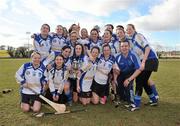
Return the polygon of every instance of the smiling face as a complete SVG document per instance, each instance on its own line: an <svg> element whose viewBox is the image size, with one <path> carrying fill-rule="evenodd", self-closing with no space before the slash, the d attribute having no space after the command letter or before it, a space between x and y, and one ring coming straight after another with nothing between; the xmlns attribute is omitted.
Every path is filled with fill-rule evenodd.
<svg viewBox="0 0 180 126"><path fill-rule="evenodd" d="M63 35L63 31L64 33L63 28L61 25L60 26L59 24L56 28L56 33L59 35Z"/></svg>
<svg viewBox="0 0 180 126"><path fill-rule="evenodd" d="M50 33L50 28L47 24L43 24L41 28L41 34L44 35L48 35L49 31Z"/></svg>
<svg viewBox="0 0 180 126"><path fill-rule="evenodd" d="M70 35L70 38L71 42L76 42L77 40L77 36L76 32L72 32Z"/></svg>
<svg viewBox="0 0 180 126"><path fill-rule="evenodd" d="M111 50L109 46L104 46L103 49L103 54L105 57L109 57L111 53Z"/></svg>
<svg viewBox="0 0 180 126"><path fill-rule="evenodd" d="M55 63L57 67L62 67L62 66L64 62L64 60L62 56L57 56L55 59Z"/></svg>
<svg viewBox="0 0 180 126"><path fill-rule="evenodd" d="M36 66L40 65L41 58L40 54L36 53L32 54L32 55L31 59L32 57L32 62L34 66Z"/></svg>
<svg viewBox="0 0 180 126"><path fill-rule="evenodd" d="M83 46L77 45L75 47L75 52L76 56L80 56L83 50L82 47Z"/></svg>
<svg viewBox="0 0 180 126"><path fill-rule="evenodd" d="M82 30L81 28L81 36L83 39L88 38L88 33L87 29L83 28Z"/></svg>
<svg viewBox="0 0 180 126"><path fill-rule="evenodd" d="M130 50L130 46L128 42L122 42L121 41L120 46L121 53L125 55L128 54L129 50Z"/></svg>
<svg viewBox="0 0 180 126"><path fill-rule="evenodd" d="M95 60L99 55L99 50L96 48L92 48L91 53L92 56Z"/></svg>
<svg viewBox="0 0 180 126"><path fill-rule="evenodd" d="M66 49L62 51L62 55L66 58L70 56L71 52L71 49L70 48L66 48Z"/></svg>
<svg viewBox="0 0 180 126"><path fill-rule="evenodd" d="M96 30L92 30L90 34L90 38L95 41L98 39L98 32Z"/></svg>
<svg viewBox="0 0 180 126"><path fill-rule="evenodd" d="M128 36L132 36L135 32L135 30L134 26L129 24L128 26L127 24L127 28L126 31L128 35Z"/></svg>
<svg viewBox="0 0 180 126"><path fill-rule="evenodd" d="M103 35L104 41L109 42L111 41L112 36L110 32L111 31L106 30L104 33L104 37Z"/></svg>
<svg viewBox="0 0 180 126"><path fill-rule="evenodd" d="M116 32L118 38L124 38L125 37L125 33L124 30L121 29L117 29Z"/></svg>

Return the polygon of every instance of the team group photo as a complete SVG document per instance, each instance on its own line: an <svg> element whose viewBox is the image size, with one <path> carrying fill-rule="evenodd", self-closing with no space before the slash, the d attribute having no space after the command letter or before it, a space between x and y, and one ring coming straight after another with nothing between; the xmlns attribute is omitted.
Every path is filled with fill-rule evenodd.
<svg viewBox="0 0 180 126"><path fill-rule="evenodd" d="M106 19L102 23L92 22L91 16L99 17L101 11L96 9L96 5L93 1L89 3L89 7L93 6L96 14L92 12L88 18L81 19L81 17L74 19L76 23L71 22L65 23L65 19L70 20L68 11L63 13L68 17L63 17L62 21L59 20L56 24L51 21L52 16L44 18L43 22L32 25L34 30L29 32L25 32L27 37L25 40L27 44L17 47L17 45L12 46L11 42L7 43L0 43L1 47L0 52L0 81L0 92L1 106L0 115L2 118L0 121L1 126L18 125L31 125L54 126L85 125L90 126L133 126L137 125L144 126L176 126L180 125L180 103L179 86L180 78L179 67L180 51L179 45L180 39L178 35L180 32L180 25L170 27L175 29L174 34L178 36L175 40L170 37L171 32L167 33L161 31L152 33L153 23L147 23L144 15L143 19L144 24L137 21L141 18L122 22L118 22ZM102 7L111 7L126 6L131 7L132 5L127 2L119 0L102 3ZM180 3L175 0L163 0L161 4L157 3L158 9L148 2L141 3L137 3L139 7L147 5L152 6L152 9L156 10L160 9L168 3L171 4L174 2ZM43 7L39 10L39 14L48 13L41 1L29 3L27 0L24 5L40 6L40 2ZM154 37L163 40L177 42L168 46L168 44L153 43ZM46 7L57 6L62 7L65 3L54 1ZM0 41L8 41L7 33L6 38L0 37ZM167 29L164 22L164 26L159 24L158 28ZM79 8L86 3L79 0ZM73 9L70 11L75 13L73 4L69 6ZM178 21L180 15L175 15ZM147 34L147 28L152 29ZM84 13L90 13L87 9ZM162 19L151 19L155 21ZM172 8L167 7L170 11ZM40 11L44 9L44 13ZM85 16L82 12L81 16ZM6 5L5 0L3 5ZM54 15L58 14L55 11ZM153 18L153 11L151 12ZM8 38L15 36L13 35Z"/></svg>

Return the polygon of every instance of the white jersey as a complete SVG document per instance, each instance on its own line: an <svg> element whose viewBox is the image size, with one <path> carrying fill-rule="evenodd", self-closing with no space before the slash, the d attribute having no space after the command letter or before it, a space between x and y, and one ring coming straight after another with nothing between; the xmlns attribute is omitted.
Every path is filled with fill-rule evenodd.
<svg viewBox="0 0 180 126"><path fill-rule="evenodd" d="M157 58L157 55L155 51L151 48L147 40L146 39L142 34L135 32L135 34L131 37L128 38L129 41L131 46L131 50L133 50L138 56L141 60L142 60L144 56L145 50L146 47L150 47L150 51L148 57L147 57L148 59Z"/></svg>
<svg viewBox="0 0 180 126"><path fill-rule="evenodd" d="M91 62L87 56L85 56L85 59L82 66L81 70L83 71L81 76L80 79L80 88L82 92L87 92L91 91L91 87L95 72L96 72L97 65L97 61L93 63L92 60Z"/></svg>
<svg viewBox="0 0 180 126"><path fill-rule="evenodd" d="M42 38L41 34L34 34L34 50L40 53L41 55L41 60L42 60L47 57L48 57L48 55L50 54L51 48L51 44L52 38L49 34L48 37L46 39Z"/></svg>
<svg viewBox="0 0 180 126"><path fill-rule="evenodd" d="M87 45L89 42L88 38L84 39L80 39L82 38L78 39L78 43L79 43L83 45Z"/></svg>
<svg viewBox="0 0 180 126"><path fill-rule="evenodd" d="M103 85L107 84L108 76L108 75L111 71L114 63L115 63L115 59L114 56L111 55L107 60L106 60L103 55L101 55L99 60L98 63L97 68L94 79L97 83Z"/></svg>
<svg viewBox="0 0 180 126"><path fill-rule="evenodd" d="M56 33L54 36L53 34L52 43L51 50L58 53L61 53L62 47L63 47L67 44L64 42L66 42L65 38L62 36L58 36Z"/></svg>
<svg viewBox="0 0 180 126"><path fill-rule="evenodd" d="M119 54L119 41L111 41L108 43L102 43L104 44L102 45L107 44L111 47L111 55L116 56L117 54L118 52Z"/></svg>
<svg viewBox="0 0 180 126"><path fill-rule="evenodd" d="M23 87L23 84L28 83L28 86L32 89L38 93L42 93L43 91L43 84L46 83L47 83L47 79L44 75L45 70L46 70L43 64L42 64L37 68L35 69L32 64L33 63L26 63L22 65L16 73L15 77L16 77L17 82L21 84L22 86L21 93L26 94L36 94L33 92L28 88Z"/></svg>
<svg viewBox="0 0 180 126"><path fill-rule="evenodd" d="M66 82L67 78L66 76L68 75L68 72L64 66L63 68L59 69L59 70L55 68L52 68L48 73L48 78L50 91L52 94L55 93L55 90L59 90L63 91L64 87L64 83Z"/></svg>
<svg viewBox="0 0 180 126"><path fill-rule="evenodd" d="M90 38L89 40L89 44L88 42L87 46L90 51L92 48L92 47L96 46L100 48L100 52L102 52L102 40L99 39L95 42L93 42Z"/></svg>

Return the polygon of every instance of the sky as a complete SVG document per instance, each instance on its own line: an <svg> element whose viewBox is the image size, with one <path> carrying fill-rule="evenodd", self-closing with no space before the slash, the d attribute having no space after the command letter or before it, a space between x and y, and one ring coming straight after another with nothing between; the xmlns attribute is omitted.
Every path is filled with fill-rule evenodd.
<svg viewBox="0 0 180 126"><path fill-rule="evenodd" d="M104 25L111 23L115 26L118 25L122 25L126 28L127 23L131 23L135 25L137 31L143 34L151 44L154 48L173 49L180 50L180 0L0 0L0 45L9 45L14 47L18 47L28 43L28 38L29 38L30 34L25 33L30 32L31 34L40 32L40 28L42 24L47 23L51 26L51 31L55 33L56 26L60 24L68 28L74 23L79 23L82 28L87 28L89 32L95 25L99 25L101 28L103 34ZM29 43L31 43L30 39Z"/></svg>

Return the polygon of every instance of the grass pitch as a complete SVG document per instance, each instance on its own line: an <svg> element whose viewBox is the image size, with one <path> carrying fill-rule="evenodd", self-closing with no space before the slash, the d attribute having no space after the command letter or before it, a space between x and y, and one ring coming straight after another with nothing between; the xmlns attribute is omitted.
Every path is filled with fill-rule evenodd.
<svg viewBox="0 0 180 126"><path fill-rule="evenodd" d="M144 92L143 95L143 99L140 111L130 112L122 107L114 108L113 104L109 102L105 105L90 105L86 107L87 112L83 112L75 113L60 115L54 115L38 118L33 117L31 112L29 113L23 113L20 108L19 86L16 82L14 77L15 73L20 66L26 62L30 59L0 59L0 92L5 88L12 88L13 92L6 94L0 94L0 126L180 126L180 60L161 60L159 70L157 73L153 73L152 78L156 83L157 88L159 92L160 96L159 106L155 107L146 106L142 105L149 100ZM42 105L42 112L53 112L53 109L46 105ZM75 104L71 109L78 107L83 107L79 104Z"/></svg>

